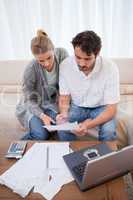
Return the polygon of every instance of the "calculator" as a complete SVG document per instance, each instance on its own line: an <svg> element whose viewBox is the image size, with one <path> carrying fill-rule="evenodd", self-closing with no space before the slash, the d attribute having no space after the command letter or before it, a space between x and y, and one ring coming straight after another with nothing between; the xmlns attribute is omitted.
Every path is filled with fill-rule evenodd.
<svg viewBox="0 0 133 200"><path fill-rule="evenodd" d="M18 159L22 157L25 150L26 149L27 141L14 141L16 142L12 142L9 147L9 148L5 157L8 158L14 158Z"/></svg>

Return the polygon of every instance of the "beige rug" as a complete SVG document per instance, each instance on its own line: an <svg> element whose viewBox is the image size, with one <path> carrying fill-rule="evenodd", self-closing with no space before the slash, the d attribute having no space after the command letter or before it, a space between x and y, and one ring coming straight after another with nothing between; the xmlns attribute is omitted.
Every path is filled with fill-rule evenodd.
<svg viewBox="0 0 133 200"><path fill-rule="evenodd" d="M124 179L126 186L128 194L128 200L133 200L133 182L131 174L129 172L129 174L124 176Z"/></svg>

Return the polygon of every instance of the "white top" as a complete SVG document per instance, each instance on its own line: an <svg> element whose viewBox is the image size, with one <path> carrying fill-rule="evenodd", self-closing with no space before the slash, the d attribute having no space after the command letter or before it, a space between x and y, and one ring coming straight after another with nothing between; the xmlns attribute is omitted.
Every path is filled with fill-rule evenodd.
<svg viewBox="0 0 133 200"><path fill-rule="evenodd" d="M71 95L72 101L75 104L79 106L86 107L95 107L103 105L112 104L118 103L120 99L119 84L119 74L118 69L115 63L108 59L105 59L101 57L97 57L95 65L91 73L87 76L81 71L79 70L74 56L66 58L61 64L60 67L59 83L60 89L60 95Z"/></svg>

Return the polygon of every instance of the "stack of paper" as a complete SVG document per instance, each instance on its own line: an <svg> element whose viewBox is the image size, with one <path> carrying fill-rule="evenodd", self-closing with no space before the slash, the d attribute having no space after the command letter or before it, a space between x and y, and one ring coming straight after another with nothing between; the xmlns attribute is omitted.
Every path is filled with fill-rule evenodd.
<svg viewBox="0 0 133 200"><path fill-rule="evenodd" d="M15 192L24 197L28 194L33 187L35 187L33 191L42 194L45 198L49 200L52 199L55 194L59 191L63 184L65 184L73 180L73 179L66 166L63 160L62 156L68 153L69 153L69 143L65 142L63 143L37 143L33 145L23 157L23 158L19 160L9 169L3 174L0 177L0 184L6 185L6 186L10 188ZM50 181L49 178L51 175L52 179Z"/></svg>

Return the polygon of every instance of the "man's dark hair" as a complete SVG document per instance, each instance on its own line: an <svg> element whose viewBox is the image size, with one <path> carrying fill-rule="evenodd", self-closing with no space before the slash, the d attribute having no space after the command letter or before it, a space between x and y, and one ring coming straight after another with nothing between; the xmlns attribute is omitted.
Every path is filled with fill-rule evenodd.
<svg viewBox="0 0 133 200"><path fill-rule="evenodd" d="M72 44L74 48L77 47L78 47L84 52L88 55L92 54L93 52L96 56L99 51L100 51L101 47L101 38L93 31L85 31L83 32L82 32L78 34L73 38L72 43Z"/></svg>

